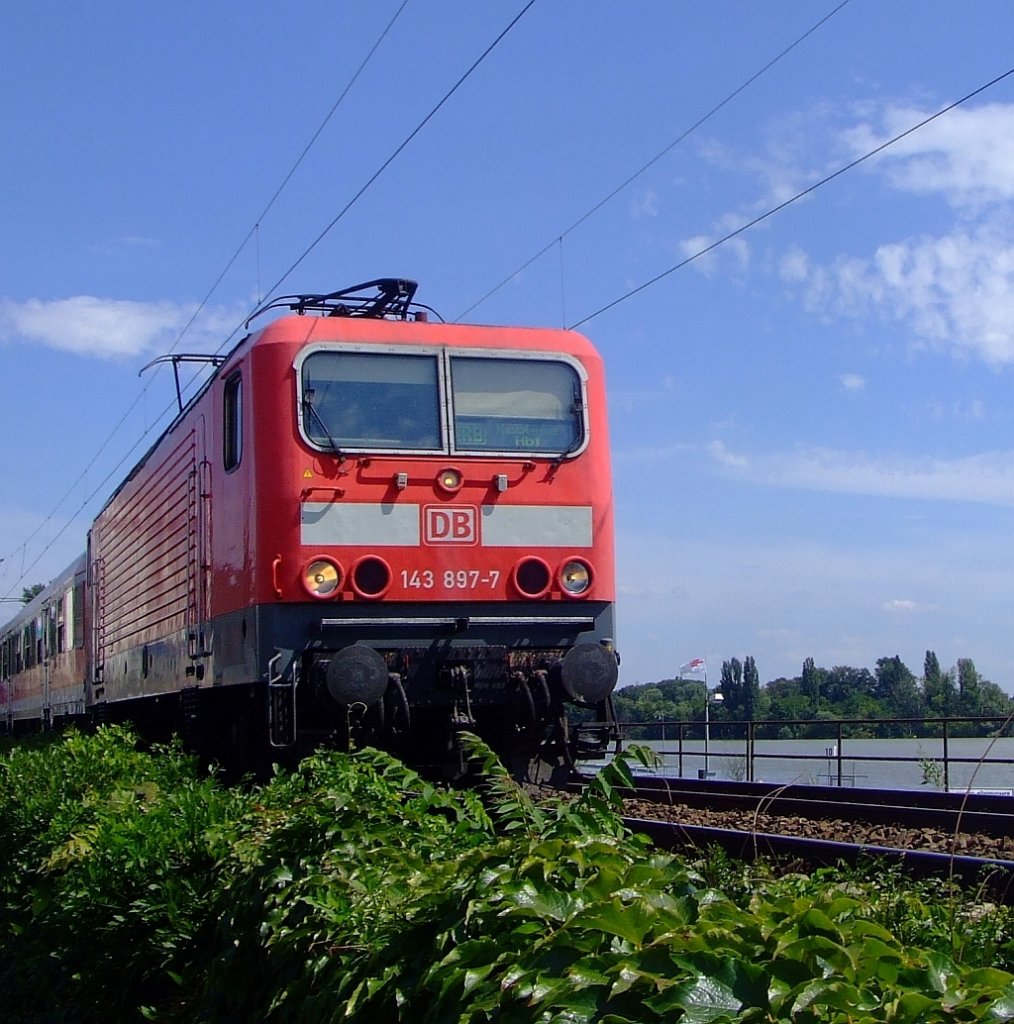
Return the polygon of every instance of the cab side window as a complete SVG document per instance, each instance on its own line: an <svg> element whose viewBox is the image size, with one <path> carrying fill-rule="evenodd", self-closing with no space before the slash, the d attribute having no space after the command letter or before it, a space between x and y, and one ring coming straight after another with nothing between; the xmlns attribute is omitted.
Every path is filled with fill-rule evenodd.
<svg viewBox="0 0 1014 1024"><path fill-rule="evenodd" d="M237 373L225 380L223 415L223 461L226 472L239 466L242 455L243 440L242 423L242 377Z"/></svg>

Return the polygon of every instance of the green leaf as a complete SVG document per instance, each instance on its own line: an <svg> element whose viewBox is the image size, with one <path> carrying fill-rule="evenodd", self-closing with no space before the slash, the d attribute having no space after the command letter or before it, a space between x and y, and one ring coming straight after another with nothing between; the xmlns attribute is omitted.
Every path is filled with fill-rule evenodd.
<svg viewBox="0 0 1014 1024"><path fill-rule="evenodd" d="M886 928L874 921L860 919L855 921L850 934L853 939L874 939L879 940L882 949L886 951L888 947L892 948L895 956L901 956L901 947L895 935Z"/></svg>
<svg viewBox="0 0 1014 1024"><path fill-rule="evenodd" d="M577 988L588 987L594 985L607 985L611 982L605 971L608 966L601 957L585 957L570 965L566 972L567 976Z"/></svg>
<svg viewBox="0 0 1014 1024"><path fill-rule="evenodd" d="M993 1002L989 1006L983 1020L989 1022L1005 1022L1014 1020L1014 980L1007 985L1003 994Z"/></svg>
<svg viewBox="0 0 1014 1024"><path fill-rule="evenodd" d="M807 936L779 944L775 952L776 956L799 961L824 974L831 969L852 971L853 963L850 951L838 943L827 937L819 934L812 934Z"/></svg>
<svg viewBox="0 0 1014 1024"><path fill-rule="evenodd" d="M657 921L657 913L640 903L625 905L618 900L614 900L607 903L601 903L585 909L576 914L571 922L571 926L596 929L624 939L637 947L641 946L646 935Z"/></svg>
<svg viewBox="0 0 1014 1024"><path fill-rule="evenodd" d="M791 1011L794 1016L817 1007L827 1007L851 1011L876 1008L879 1004L877 1000L861 993L854 986L833 978L813 980L795 995Z"/></svg>
<svg viewBox="0 0 1014 1024"><path fill-rule="evenodd" d="M951 987L952 980L956 977L957 971L953 962L943 954L935 951L926 951L925 956L927 963L927 975L935 992L943 994Z"/></svg>
<svg viewBox="0 0 1014 1024"><path fill-rule="evenodd" d="M826 936L839 943L845 940L841 929L828 915L818 908L810 907L798 920L797 925L800 935L818 934Z"/></svg>
<svg viewBox="0 0 1014 1024"><path fill-rule="evenodd" d="M753 1007L765 1009L769 1008L768 979L765 967L733 957L721 959L707 953L686 957L678 957L679 967L671 966L668 971L670 984L661 988L658 994L643 1001L656 1013L665 1016L681 1008L698 1015L687 1019L712 1019L708 1014L738 1012L738 1008ZM690 977L685 976L689 969Z"/></svg>
<svg viewBox="0 0 1014 1024"><path fill-rule="evenodd" d="M474 988L488 977L495 965L493 964L487 964L481 967L469 969L465 972L463 990L465 995L471 993Z"/></svg>
<svg viewBox="0 0 1014 1024"><path fill-rule="evenodd" d="M603 1007L604 991L599 989L585 989L575 992L564 987L555 988L545 994L550 997L546 1010L557 1009L551 1017L546 1017L545 1012L537 1017L526 1017L521 1019L530 1020L548 1020L553 1024L590 1024L597 1021ZM564 998L558 1002L553 1001L557 995Z"/></svg>
<svg viewBox="0 0 1014 1024"><path fill-rule="evenodd" d="M975 989L1002 991L1011 984L1011 975L1005 971L990 967L971 969L962 980L962 987L970 990Z"/></svg>
<svg viewBox="0 0 1014 1024"><path fill-rule="evenodd" d="M510 894L515 909L522 912L530 912L541 917L559 921L565 920L571 912L574 899L568 894L552 888L548 885L541 888L537 887L530 881L526 881Z"/></svg>
<svg viewBox="0 0 1014 1024"><path fill-rule="evenodd" d="M921 993L908 991L902 994L898 999L894 1008L892 1020L900 1024L920 1024L923 1020L930 1019L929 1014L930 1009L939 1007L939 1000L930 997Z"/></svg>
<svg viewBox="0 0 1014 1024"><path fill-rule="evenodd" d="M640 970L629 961L625 961L613 968L617 976L610 988L610 998L623 994L643 980L654 984L655 977Z"/></svg>
<svg viewBox="0 0 1014 1024"><path fill-rule="evenodd" d="M685 1015L679 1019L687 1024L708 1024L723 1018L737 1015L744 1005L730 986L714 977L700 974L689 981L674 986L665 993L663 998L648 1000L648 1005L658 1012L666 1012L681 1007Z"/></svg>

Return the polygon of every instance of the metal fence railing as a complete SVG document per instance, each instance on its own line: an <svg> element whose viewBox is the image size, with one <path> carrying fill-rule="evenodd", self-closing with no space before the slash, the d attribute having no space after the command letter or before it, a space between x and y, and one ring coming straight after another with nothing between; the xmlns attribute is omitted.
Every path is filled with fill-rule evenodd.
<svg viewBox="0 0 1014 1024"><path fill-rule="evenodd" d="M946 791L971 785L978 776L987 790L1014 796L1014 726L1009 718L951 717L943 718L773 720L704 722L691 721L619 722L626 742L646 742L660 758L662 772L681 777L713 778L722 774L745 781L784 781L768 777L777 764L778 773L832 786L855 785L892 785L892 776L907 779L912 785L931 785Z"/></svg>

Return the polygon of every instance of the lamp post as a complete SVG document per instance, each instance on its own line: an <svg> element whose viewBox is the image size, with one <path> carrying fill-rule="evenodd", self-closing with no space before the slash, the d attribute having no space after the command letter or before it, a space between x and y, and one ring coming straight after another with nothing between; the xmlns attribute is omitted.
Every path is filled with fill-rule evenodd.
<svg viewBox="0 0 1014 1024"><path fill-rule="evenodd" d="M705 690L705 715L704 719L705 723L704 742L704 769L703 778L707 779L711 777L709 761L710 727L710 706L712 701L721 702L724 700L724 695L717 691L713 693L708 689L706 677L704 682Z"/></svg>
<svg viewBox="0 0 1014 1024"><path fill-rule="evenodd" d="M706 671L705 669L704 682L704 700L705 704L704 713L704 768L703 777L706 781L710 776L709 765L710 721L710 693L707 681Z"/></svg>
<svg viewBox="0 0 1014 1024"><path fill-rule="evenodd" d="M707 779L711 777L710 766L710 705L712 698L721 701L724 697L718 693L712 695L708 686L706 660L702 657L697 657L680 666L678 677L682 682L684 670L693 675L699 672L703 674L705 708L704 709L704 768L698 772L699 779Z"/></svg>

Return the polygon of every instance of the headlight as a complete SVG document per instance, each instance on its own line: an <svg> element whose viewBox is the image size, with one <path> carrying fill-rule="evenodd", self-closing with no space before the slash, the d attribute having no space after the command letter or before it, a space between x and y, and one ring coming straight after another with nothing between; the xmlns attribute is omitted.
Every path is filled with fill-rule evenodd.
<svg viewBox="0 0 1014 1024"><path fill-rule="evenodd" d="M334 594L341 582L342 574L337 564L327 559L315 559L304 568L302 580L304 587L311 596L318 598L325 598Z"/></svg>
<svg viewBox="0 0 1014 1024"><path fill-rule="evenodd" d="M446 492L451 493L457 492L462 487L462 475L459 470L452 468L448 468L440 471L437 478L437 485Z"/></svg>
<svg viewBox="0 0 1014 1024"><path fill-rule="evenodd" d="M565 562L561 567L558 574L558 578L563 591L571 596L581 596L588 592L592 583L592 574L590 566L584 562L576 559Z"/></svg>

